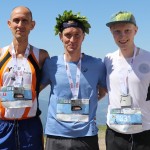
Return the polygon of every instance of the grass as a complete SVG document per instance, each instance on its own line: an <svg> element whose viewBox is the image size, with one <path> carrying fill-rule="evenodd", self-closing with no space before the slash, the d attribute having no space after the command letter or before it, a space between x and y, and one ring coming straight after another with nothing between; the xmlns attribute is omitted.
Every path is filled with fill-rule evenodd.
<svg viewBox="0 0 150 150"><path fill-rule="evenodd" d="M100 150L106 150L105 141L105 137L106 125L100 125L99 128L98 136L99 138L99 144Z"/></svg>
<svg viewBox="0 0 150 150"><path fill-rule="evenodd" d="M99 125L98 129L99 127L99 131L105 132L106 130L106 125Z"/></svg>

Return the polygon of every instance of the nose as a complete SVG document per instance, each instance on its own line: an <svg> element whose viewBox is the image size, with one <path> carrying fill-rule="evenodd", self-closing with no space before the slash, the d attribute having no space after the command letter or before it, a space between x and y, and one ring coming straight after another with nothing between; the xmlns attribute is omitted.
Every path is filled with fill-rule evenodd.
<svg viewBox="0 0 150 150"><path fill-rule="evenodd" d="M23 25L23 22L21 21L19 21L18 24L19 27Z"/></svg>
<svg viewBox="0 0 150 150"><path fill-rule="evenodd" d="M75 41L75 37L72 35L70 39L71 42Z"/></svg>
<svg viewBox="0 0 150 150"><path fill-rule="evenodd" d="M120 33L120 37L123 37L127 34L123 31L121 32Z"/></svg>

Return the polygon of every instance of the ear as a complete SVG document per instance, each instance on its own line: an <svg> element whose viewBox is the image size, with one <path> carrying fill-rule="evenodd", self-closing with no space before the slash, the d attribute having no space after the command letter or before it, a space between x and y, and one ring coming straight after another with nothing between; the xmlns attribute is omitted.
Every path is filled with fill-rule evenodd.
<svg viewBox="0 0 150 150"><path fill-rule="evenodd" d="M137 25L136 27L135 25L135 35L137 33L138 29Z"/></svg>
<svg viewBox="0 0 150 150"><path fill-rule="evenodd" d="M85 33L83 33L83 37L82 41L84 41L85 37Z"/></svg>
<svg viewBox="0 0 150 150"><path fill-rule="evenodd" d="M113 31L111 27L109 29L112 34L113 34Z"/></svg>
<svg viewBox="0 0 150 150"><path fill-rule="evenodd" d="M59 37L62 42L63 42L62 33L59 33Z"/></svg>
<svg viewBox="0 0 150 150"><path fill-rule="evenodd" d="M36 21L32 21L31 24L31 30L34 29L36 23L34 22Z"/></svg>
<svg viewBox="0 0 150 150"><path fill-rule="evenodd" d="M8 27L11 28L11 21L9 19L7 22Z"/></svg>

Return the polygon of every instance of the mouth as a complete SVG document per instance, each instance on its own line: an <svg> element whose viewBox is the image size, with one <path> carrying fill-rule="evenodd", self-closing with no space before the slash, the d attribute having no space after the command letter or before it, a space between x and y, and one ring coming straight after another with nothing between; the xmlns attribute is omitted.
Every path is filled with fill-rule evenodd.
<svg viewBox="0 0 150 150"><path fill-rule="evenodd" d="M73 44L67 46L70 48L75 48L77 46L75 45L71 45Z"/></svg>
<svg viewBox="0 0 150 150"><path fill-rule="evenodd" d="M19 33L24 33L25 31L24 30L16 29L16 32Z"/></svg>
<svg viewBox="0 0 150 150"><path fill-rule="evenodd" d="M125 44L129 41L127 40L125 41L119 41L120 44Z"/></svg>

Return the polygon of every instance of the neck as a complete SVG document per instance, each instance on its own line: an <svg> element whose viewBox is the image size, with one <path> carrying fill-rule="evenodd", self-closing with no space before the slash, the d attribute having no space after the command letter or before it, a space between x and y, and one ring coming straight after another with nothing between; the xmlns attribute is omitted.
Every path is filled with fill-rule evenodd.
<svg viewBox="0 0 150 150"><path fill-rule="evenodd" d="M28 43L28 41L20 42L16 40L14 40L13 43L15 52L17 53L15 54L24 54L26 50Z"/></svg>
<svg viewBox="0 0 150 150"><path fill-rule="evenodd" d="M134 53L135 46L131 47L133 48L121 49L120 48L119 55L122 57L128 58L133 57Z"/></svg>
<svg viewBox="0 0 150 150"><path fill-rule="evenodd" d="M79 61L81 53L75 54L64 53L65 57L65 60L68 62L75 62Z"/></svg>

